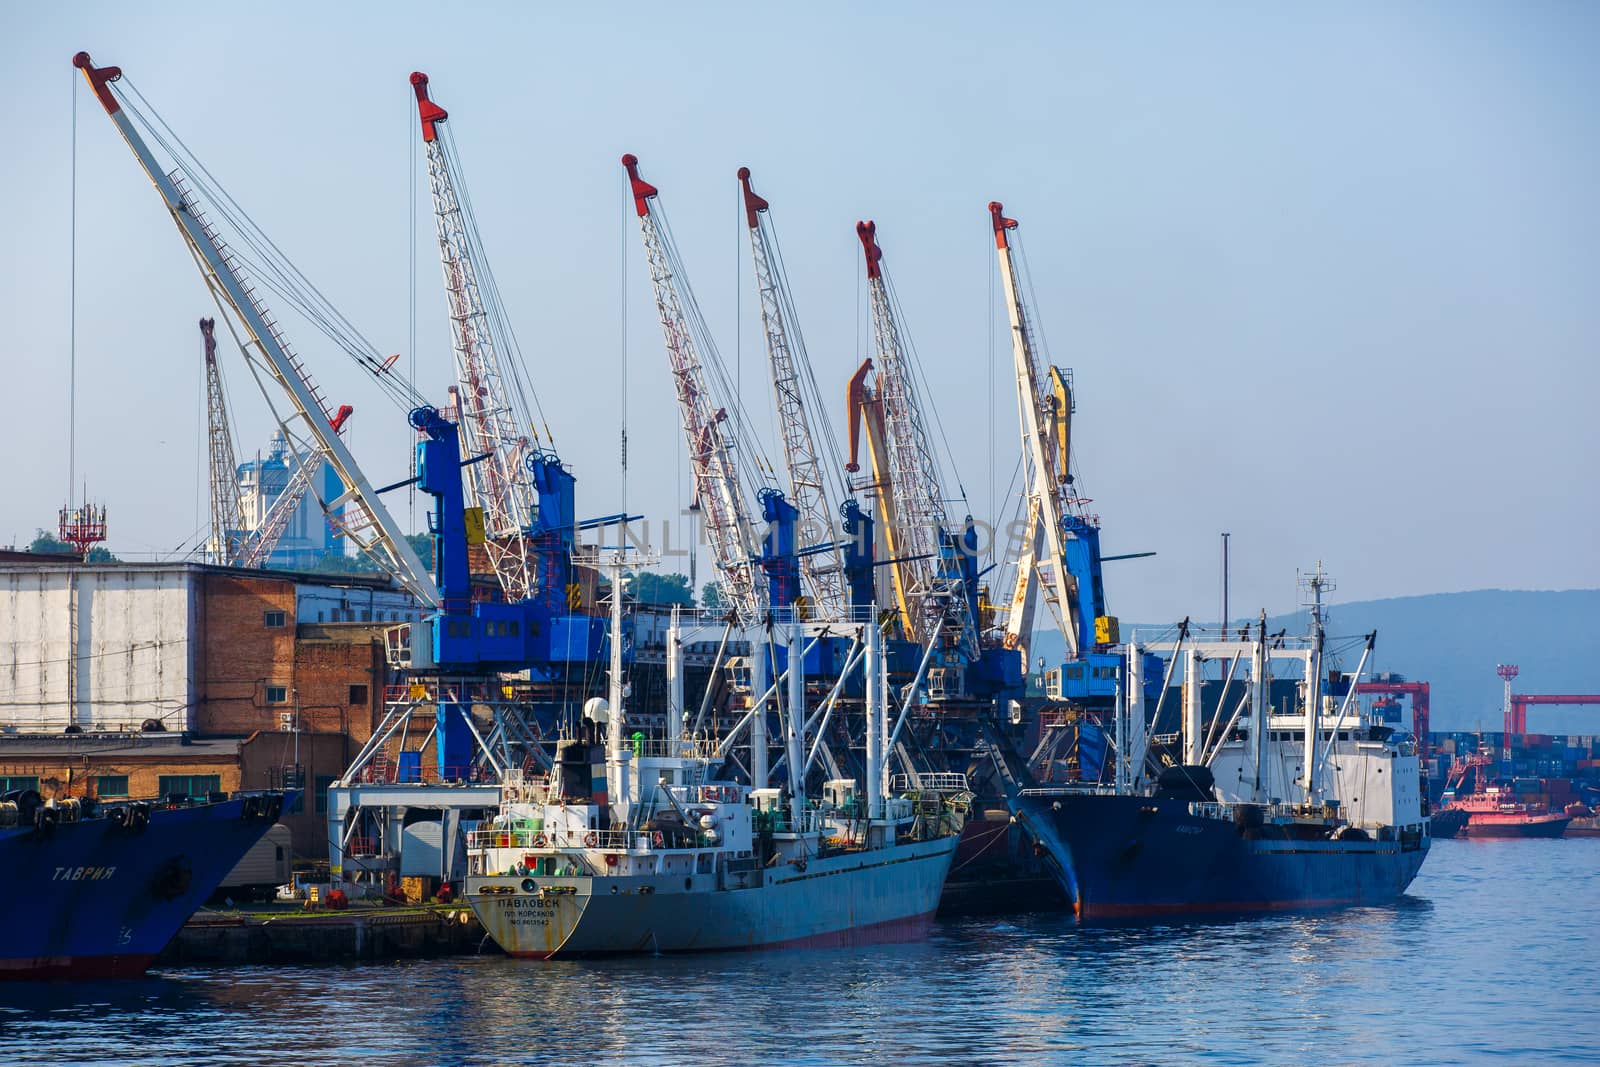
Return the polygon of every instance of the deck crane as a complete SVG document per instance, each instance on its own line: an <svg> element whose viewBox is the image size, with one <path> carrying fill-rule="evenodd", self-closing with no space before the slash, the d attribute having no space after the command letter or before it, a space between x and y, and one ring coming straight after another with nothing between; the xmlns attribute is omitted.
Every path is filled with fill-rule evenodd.
<svg viewBox="0 0 1600 1067"><path fill-rule="evenodd" d="M345 504L344 533L391 574L428 610L441 606L440 588L386 510L341 438L322 397L298 357L292 352L257 291L245 281L239 260L209 221L180 166L170 174L162 170L114 83L123 76L119 66L95 67L87 52L80 52L72 60L151 180L184 239L214 297L232 311L248 335L246 357L260 358L270 376L280 385L294 409L289 418L309 436L314 454L333 468L345 489L338 499L324 503L331 511Z"/></svg>
<svg viewBox="0 0 1600 1067"><path fill-rule="evenodd" d="M828 488L802 393L811 382L809 363L769 213L770 203L752 190L749 167L741 167L737 173L741 188L782 441L789 479L789 499L797 513L800 526L814 542L801 548L800 563L817 606L824 617L843 617L850 603L845 556L833 535Z"/></svg>
<svg viewBox="0 0 1600 1067"><path fill-rule="evenodd" d="M685 305L694 306L687 277L659 213L658 189L640 178L638 158L630 153L622 157L639 222L659 317L670 362L697 501L703 513L703 527L729 603L744 623L758 622L771 606L770 593L757 578L761 552L743 493L732 439L725 427L730 412L712 392ZM762 502L770 508L783 503L768 493Z"/></svg>
<svg viewBox="0 0 1600 1067"><path fill-rule="evenodd" d="M246 527L239 490L237 465L220 372L215 355L214 318L200 318L199 325L203 338L207 395L211 536L208 551L213 562L226 566L235 556L239 541Z"/></svg>
<svg viewBox="0 0 1600 1067"><path fill-rule="evenodd" d="M857 448L860 428L865 421L873 471L870 487L877 504L877 523L887 546L895 606L903 636L922 645L934 640L935 633L955 657L947 666L978 663L975 537L970 518L959 538L950 531L945 508L942 478L926 432L911 365L884 272L874 222L858 222L856 231L862 244L877 360L874 383L866 380L874 369L870 359L860 368L851 383L850 473L859 470Z"/></svg>
<svg viewBox="0 0 1600 1067"><path fill-rule="evenodd" d="M1075 405L1070 371L1052 365L1045 374L1034 326L1024 300L1010 238L1018 223L1004 215L1001 202L988 204L1011 329L1023 454L1024 486L1027 516L1003 638L1007 646L1027 649L1032 628L1037 594L1041 593L1066 644L1067 659L1077 659L1096 647L1117 642L1115 620L1105 614L1098 523L1084 512L1082 499L1072 491L1071 420Z"/></svg>
<svg viewBox="0 0 1600 1067"><path fill-rule="evenodd" d="M487 457L467 468L468 497L483 509L486 555L508 601L527 598L536 578L527 528L537 500L527 461L538 458L525 387L508 327L500 314L491 315L484 296L494 303L497 290L460 181L459 165L445 125L448 113L429 98L427 74L416 72L411 75L426 156L457 371L459 418L463 455Z"/></svg>

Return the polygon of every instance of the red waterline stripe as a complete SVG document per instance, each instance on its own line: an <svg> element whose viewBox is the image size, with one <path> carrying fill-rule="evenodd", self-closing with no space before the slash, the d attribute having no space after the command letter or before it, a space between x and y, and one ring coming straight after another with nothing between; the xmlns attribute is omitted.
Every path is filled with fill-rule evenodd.
<svg viewBox="0 0 1600 1067"><path fill-rule="evenodd" d="M66 978L71 979L90 979L138 977L148 970L155 960L155 954L146 955L71 957L46 957L27 959L0 959L0 980L24 980Z"/></svg>

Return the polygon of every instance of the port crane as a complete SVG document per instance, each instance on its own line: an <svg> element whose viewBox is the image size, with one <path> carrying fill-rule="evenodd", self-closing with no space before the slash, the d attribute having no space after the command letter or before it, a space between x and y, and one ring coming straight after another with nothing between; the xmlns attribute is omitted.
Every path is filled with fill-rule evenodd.
<svg viewBox="0 0 1600 1067"><path fill-rule="evenodd" d="M486 556L508 601L526 599L536 582L536 564L527 528L537 504L533 466L556 458L538 449L529 398L532 394L474 220L453 141L448 132L447 111L430 99L428 75L415 71L411 76L428 170L443 277L454 348L457 380L454 392L464 455L484 458L467 468L468 499L482 509Z"/></svg>
<svg viewBox="0 0 1600 1067"><path fill-rule="evenodd" d="M316 457L333 468L345 490L338 499L324 503L331 513L343 504L342 532L397 579L427 610L439 608L440 589L381 502L341 438L318 388L283 336L257 288L246 281L240 260L209 220L181 164L170 173L162 169L132 115L132 101L115 88L123 73L118 66L95 67L88 53L80 52L72 60L142 166L179 230L214 298L231 310L248 335L245 346L247 358L259 358L294 407L290 419L306 434ZM147 128L155 128L140 113Z"/></svg>
<svg viewBox="0 0 1600 1067"><path fill-rule="evenodd" d="M393 361L382 359L256 227L155 115L132 107L138 90L120 91L118 67L95 67L88 53L78 53L75 64L155 186L221 310L230 311L248 337L242 347L253 366L258 359L291 401L293 418L312 440L312 450L342 480L343 530L422 605L424 619L388 630L390 662L405 671L409 680L389 702L388 712L341 780L329 789L330 863L337 872L364 810L376 810L385 835L397 835L406 809L458 810L496 803L499 779L511 769L519 749L531 761L545 756L507 671L579 669L598 658L603 621L588 616L555 614L540 598L506 603L474 599L467 570L468 512L464 502L463 471L459 428L390 371ZM258 276L337 340L408 412L409 425L418 435L416 484L432 498L434 570L428 573L337 433L348 408L331 417L317 389L284 338L237 253L206 218L197 189L231 226L241 244L259 257ZM413 712L430 707L437 778L476 785L430 793L417 774L397 780L367 776L394 738L403 746ZM556 465L543 468L549 501L542 529L571 562L571 476ZM496 724L486 740L472 720L475 706L488 707ZM148 131L176 165L171 172L162 169L142 130Z"/></svg>
<svg viewBox="0 0 1600 1067"><path fill-rule="evenodd" d="M771 607L770 590L757 580L761 551L743 491L734 438L727 426L730 404L737 408L737 398L712 390L698 344L706 343L712 360L718 359L699 318L684 268L661 215L657 188L640 177L638 157L630 153L622 157L637 215L679 407L681 423L694 481L695 498L703 514L703 527L729 604L742 622L758 622ZM769 489L762 498L769 522L793 521L794 506ZM695 311L693 323L686 311Z"/></svg>
<svg viewBox="0 0 1600 1067"><path fill-rule="evenodd" d="M789 482L788 499L796 511L799 527L812 543L798 546L799 560L818 610L824 617L842 617L850 605L847 567L843 548L834 536L829 506L830 492L807 408L806 392L815 401L817 394L771 218L769 201L753 192L749 167L741 167L738 171L778 417ZM823 420L824 440L831 446L833 442L820 402L816 412ZM843 502L843 492L831 496ZM837 460L827 469L838 470Z"/></svg>
<svg viewBox="0 0 1600 1067"><path fill-rule="evenodd" d="M1122 656L1104 650L1119 641L1118 620L1106 614L1098 520L1084 509L1087 501L1075 491L1070 435L1075 405L1071 371L1044 362L1035 321L1025 301L1023 285L1013 247L1018 223L1005 215L1002 203L992 201L988 206L1011 333L1023 461L1023 487L1026 515L1002 640L1005 647L1027 651L1040 595L1064 640L1067 661L1076 661L1076 670L1059 675L1055 695L1068 697L1113 696Z"/></svg>
<svg viewBox="0 0 1600 1067"><path fill-rule="evenodd" d="M875 499L877 523L887 548L895 616L901 636L925 647L940 645L940 663L929 671L930 698L964 696L968 691L965 668L979 663L976 533L969 516L960 536L950 532L943 481L930 443L914 380L915 374L884 269L874 221L862 221L855 227L862 246L876 359L865 361L850 382L850 455L845 470L859 472L859 441L865 429L873 475L865 486Z"/></svg>

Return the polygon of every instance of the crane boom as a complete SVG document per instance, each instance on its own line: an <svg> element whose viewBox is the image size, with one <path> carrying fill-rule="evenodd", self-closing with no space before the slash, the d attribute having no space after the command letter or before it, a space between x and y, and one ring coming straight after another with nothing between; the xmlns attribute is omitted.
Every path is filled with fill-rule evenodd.
<svg viewBox="0 0 1600 1067"><path fill-rule="evenodd" d="M765 612L768 594L756 575L759 546L741 488L733 451L723 428L728 416L726 407L716 407L683 305L687 281L661 225L652 203L659 191L639 176L637 157L629 153L621 158L629 179L674 382L697 499L704 515L703 527L730 604L745 621L757 621Z"/></svg>
<svg viewBox="0 0 1600 1067"><path fill-rule="evenodd" d="M808 362L798 323L791 322L793 306L768 212L770 204L751 189L749 168L743 166L736 172L741 185L782 441L789 477L790 501L798 513L799 529L809 532L812 539L827 539L808 546L800 561L813 596L824 616L840 617L848 605L848 592L843 555L834 536L822 469L801 390L800 367Z"/></svg>
<svg viewBox="0 0 1600 1067"><path fill-rule="evenodd" d="M464 455L488 457L466 467L469 498L484 510L487 558L508 600L523 600L530 594L534 568L530 564L531 547L526 533L536 498L523 460L530 452L531 415L517 403L518 394L508 389L501 354L479 279L492 287L488 264L458 195L459 174L444 140L443 126L448 113L429 98L427 75L417 71L409 77L416 97L426 155L457 370L460 430Z"/></svg>
<svg viewBox="0 0 1600 1067"><path fill-rule="evenodd" d="M335 429L319 392L254 289L247 284L236 256L231 253L190 192L179 167L170 174L163 171L128 112L127 102L113 88L122 73L118 66L95 67L88 52L78 52L73 61L151 180L188 246L209 288L237 317L269 371L291 401L297 420L315 443L314 450L334 468L346 490L336 501L324 502L331 510L350 501L344 533L388 571L428 610L439 608L439 588L386 509Z"/></svg>
<svg viewBox="0 0 1600 1067"><path fill-rule="evenodd" d="M898 598L906 605L908 637L918 641L929 641L943 619L945 633L962 645L969 660L977 659L975 620L971 619L947 525L942 479L929 440L915 386L913 371L883 269L883 253L877 241L875 222L857 223L857 233L863 247L876 359L876 380L873 394L881 421L885 456L878 481L888 481L896 505L898 532L883 531L889 540Z"/></svg>
<svg viewBox="0 0 1600 1067"><path fill-rule="evenodd" d="M198 323L203 339L207 397L211 532L208 552L212 561L226 566L234 557L238 539L246 529L239 487L236 457L220 372L215 355L214 318L201 318Z"/></svg>
<svg viewBox="0 0 1600 1067"><path fill-rule="evenodd" d="M1033 333L1024 303L1008 234L1017 227L1017 221L1004 216L1002 203L990 202L989 208L1011 331L1024 467L1024 491L1029 513L1016 570L1015 584L1006 619L1005 645L1026 649L1032 628L1037 592L1042 591L1065 641L1068 659L1081 653L1081 629L1074 577L1066 567L1063 540L1066 487L1069 483L1071 394L1066 375L1051 367L1048 383L1041 373Z"/></svg>

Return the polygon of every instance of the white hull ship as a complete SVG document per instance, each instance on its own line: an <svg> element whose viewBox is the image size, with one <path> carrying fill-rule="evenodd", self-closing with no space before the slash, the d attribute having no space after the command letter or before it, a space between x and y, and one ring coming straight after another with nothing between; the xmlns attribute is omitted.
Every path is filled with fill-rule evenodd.
<svg viewBox="0 0 1600 1067"><path fill-rule="evenodd" d="M765 714L749 713L721 740L689 740L682 735L681 693L670 695L666 738L623 737L620 686L613 682L611 700L590 700L585 714L594 727L590 736L560 741L550 778L505 783L500 814L468 835L467 900L497 944L510 955L529 958L620 953L840 946L921 939L931 923L956 848L969 795L963 775L907 773L890 780L884 753L890 750L886 681L877 627L857 625L866 687L866 789L852 777L827 780L820 795L713 779L741 727L751 730L752 780L765 782ZM770 696L787 687L789 700L777 702L789 766L813 767L821 743L807 744L807 727L825 722L840 687L815 711L806 707L801 624L790 627L788 670L769 689L758 676L750 690ZM676 633L669 637L669 679L683 677L671 661L683 646Z"/></svg>

